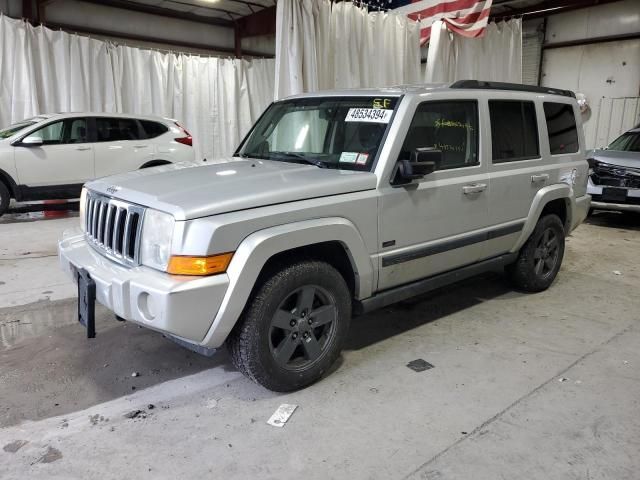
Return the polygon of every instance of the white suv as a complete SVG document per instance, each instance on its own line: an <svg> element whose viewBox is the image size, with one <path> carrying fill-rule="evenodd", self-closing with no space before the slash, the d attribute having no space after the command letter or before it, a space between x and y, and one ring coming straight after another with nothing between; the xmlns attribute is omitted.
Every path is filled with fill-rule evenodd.
<svg viewBox="0 0 640 480"><path fill-rule="evenodd" d="M25 120L0 130L0 216L8 209L10 197L20 201L29 200L79 198L82 185L88 180L147 167L195 160L191 135L174 120L157 117L136 117L118 114L68 113L62 114L42 115Z"/></svg>

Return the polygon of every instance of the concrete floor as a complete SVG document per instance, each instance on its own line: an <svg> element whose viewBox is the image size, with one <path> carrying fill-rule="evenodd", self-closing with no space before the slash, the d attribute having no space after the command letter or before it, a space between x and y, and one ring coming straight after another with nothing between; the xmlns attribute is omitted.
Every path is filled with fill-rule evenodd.
<svg viewBox="0 0 640 480"><path fill-rule="evenodd" d="M304 391L284 395L268 392L235 372L223 351L208 359L187 352L156 333L118 322L105 310L98 311L98 337L88 342L75 318L74 287L58 272L54 239L78 218L19 223L13 217L0 222L0 479L246 478L455 479L639 479L640 464L640 321L640 221L635 217L599 212L569 238L564 266L553 288L536 296L514 292L500 275L488 275L354 320L346 350L331 375ZM265 422L282 402L300 406L283 429L270 426ZM405 365L420 357L435 367L417 374ZM133 420L123 415L139 408L143 413Z"/></svg>

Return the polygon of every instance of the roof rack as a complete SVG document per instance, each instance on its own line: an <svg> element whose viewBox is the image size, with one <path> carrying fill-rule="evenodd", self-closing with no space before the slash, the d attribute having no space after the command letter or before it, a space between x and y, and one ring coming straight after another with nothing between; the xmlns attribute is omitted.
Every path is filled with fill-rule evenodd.
<svg viewBox="0 0 640 480"><path fill-rule="evenodd" d="M543 93L576 98L574 91L545 87L533 86L521 84L489 81L469 80L459 80L450 85L450 88L465 89L484 89L505 90L527 92Z"/></svg>

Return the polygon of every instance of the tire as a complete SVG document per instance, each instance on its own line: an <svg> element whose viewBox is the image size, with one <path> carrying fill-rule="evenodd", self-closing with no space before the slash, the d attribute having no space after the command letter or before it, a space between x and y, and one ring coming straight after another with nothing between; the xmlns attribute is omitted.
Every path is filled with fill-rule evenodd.
<svg viewBox="0 0 640 480"><path fill-rule="evenodd" d="M10 193L4 183L0 182L0 216L2 216L8 209L10 201Z"/></svg>
<svg viewBox="0 0 640 480"><path fill-rule="evenodd" d="M305 260L283 267L271 274L255 291L242 316L226 341L233 363L242 373L271 391L286 392L301 389L319 380L339 357L348 331L351 317L351 296L345 280L336 269L323 261Z"/></svg>
<svg viewBox="0 0 640 480"><path fill-rule="evenodd" d="M534 230L519 252L517 260L506 268L508 274L517 288L529 292L539 292L547 289L553 282L560 268L564 254L565 244L565 235L562 222L557 215L550 214L540 218Z"/></svg>

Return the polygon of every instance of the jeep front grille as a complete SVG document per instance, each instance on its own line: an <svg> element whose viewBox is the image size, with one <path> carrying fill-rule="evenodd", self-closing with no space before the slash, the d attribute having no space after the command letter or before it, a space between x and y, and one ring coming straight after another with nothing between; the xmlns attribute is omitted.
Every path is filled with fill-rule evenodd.
<svg viewBox="0 0 640 480"><path fill-rule="evenodd" d="M90 244L102 254L119 263L131 266L139 265L140 239L145 208L91 192L88 192L86 197L85 214L85 235Z"/></svg>

